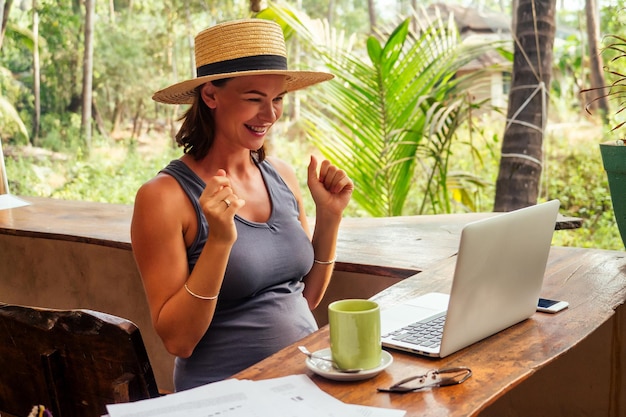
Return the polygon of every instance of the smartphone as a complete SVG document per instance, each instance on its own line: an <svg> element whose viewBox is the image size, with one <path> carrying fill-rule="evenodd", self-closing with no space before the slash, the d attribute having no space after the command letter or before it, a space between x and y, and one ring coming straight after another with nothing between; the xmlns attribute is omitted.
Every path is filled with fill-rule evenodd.
<svg viewBox="0 0 626 417"><path fill-rule="evenodd" d="M547 299L543 298L539 298L538 302L537 311L548 313L556 313L568 307L568 302L564 301Z"/></svg>

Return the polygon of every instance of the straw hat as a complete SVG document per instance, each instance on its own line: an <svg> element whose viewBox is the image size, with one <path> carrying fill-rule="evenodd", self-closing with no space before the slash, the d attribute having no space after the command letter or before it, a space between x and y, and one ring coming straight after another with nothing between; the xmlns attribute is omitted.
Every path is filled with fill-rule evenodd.
<svg viewBox="0 0 626 417"><path fill-rule="evenodd" d="M189 104L193 102L195 88L209 81L226 78L250 75L260 75L271 74L286 75L286 91L294 91L333 78L333 74L310 71L291 71L287 69L287 62L285 42L281 27L275 22L262 19L244 19L223 23L206 29L198 34L195 39L195 56L197 78L177 83L155 93L152 98L156 101L169 104Z"/></svg>

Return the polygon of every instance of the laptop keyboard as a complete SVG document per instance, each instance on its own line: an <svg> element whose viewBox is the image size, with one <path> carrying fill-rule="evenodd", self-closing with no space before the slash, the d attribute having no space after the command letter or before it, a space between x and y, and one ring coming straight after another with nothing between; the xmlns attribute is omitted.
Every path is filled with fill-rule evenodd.
<svg viewBox="0 0 626 417"><path fill-rule="evenodd" d="M427 321L421 321L408 325L403 328L390 333L383 337L390 337L394 340L401 340L401 341L417 345L433 348L439 347L441 341L446 315L440 315L442 316L437 316Z"/></svg>

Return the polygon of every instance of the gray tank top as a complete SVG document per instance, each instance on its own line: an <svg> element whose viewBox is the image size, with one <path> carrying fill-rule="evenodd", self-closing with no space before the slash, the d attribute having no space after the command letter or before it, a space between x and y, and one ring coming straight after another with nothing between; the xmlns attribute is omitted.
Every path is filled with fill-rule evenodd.
<svg viewBox="0 0 626 417"><path fill-rule="evenodd" d="M178 391L224 379L246 368L317 330L317 326L302 292L304 286L302 279L313 265L313 247L298 219L298 204L290 189L269 162L264 161L257 164L263 177L272 205L270 219L265 223L252 222L236 215L235 220L238 237L231 251L213 320L209 328L189 358L176 358L174 377L175 387ZM180 160L174 160L161 171L175 178L188 196L195 209L199 227L197 235L187 251L190 272L195 265L210 232L198 200L205 186L205 182Z"/></svg>

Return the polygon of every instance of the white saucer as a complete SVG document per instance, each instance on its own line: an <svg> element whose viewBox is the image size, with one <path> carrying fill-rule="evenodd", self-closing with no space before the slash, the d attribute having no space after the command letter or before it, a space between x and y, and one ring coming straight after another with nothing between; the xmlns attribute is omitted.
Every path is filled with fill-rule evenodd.
<svg viewBox="0 0 626 417"><path fill-rule="evenodd" d="M320 376L337 381L357 381L372 378L392 364L394 358L387 351L383 350L381 357L381 362L379 366L374 368L354 373L344 373L334 369L330 363L326 361L306 358L305 363L308 369ZM324 358L331 358L331 353L330 348L315 351L313 355Z"/></svg>

